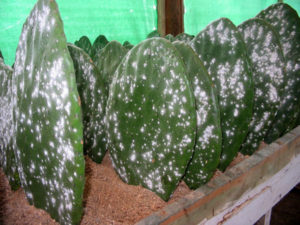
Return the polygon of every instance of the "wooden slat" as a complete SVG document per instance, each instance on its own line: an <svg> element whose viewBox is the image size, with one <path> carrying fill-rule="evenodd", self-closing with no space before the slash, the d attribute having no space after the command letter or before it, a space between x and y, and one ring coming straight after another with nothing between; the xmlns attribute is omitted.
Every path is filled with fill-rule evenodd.
<svg viewBox="0 0 300 225"><path fill-rule="evenodd" d="M158 0L157 2L158 18L158 32L162 35L160 36L164 36L167 34L171 34L175 36L180 33L184 32L183 15L184 10L183 5L183 0Z"/></svg>
<svg viewBox="0 0 300 225"><path fill-rule="evenodd" d="M298 127L272 144L267 146L254 154L237 165L229 169L219 176L212 180L207 184L194 191L188 195L180 199L176 202L153 214L141 221L137 223L138 225L153 224L199 224L197 223L205 224L206 221L223 212L234 205L241 197L265 182L272 177L291 162L300 152L300 125Z"/></svg>
<svg viewBox="0 0 300 225"><path fill-rule="evenodd" d="M174 36L176 36L178 34L183 32L183 0L165 0L165 5L166 25L166 34L171 34Z"/></svg>

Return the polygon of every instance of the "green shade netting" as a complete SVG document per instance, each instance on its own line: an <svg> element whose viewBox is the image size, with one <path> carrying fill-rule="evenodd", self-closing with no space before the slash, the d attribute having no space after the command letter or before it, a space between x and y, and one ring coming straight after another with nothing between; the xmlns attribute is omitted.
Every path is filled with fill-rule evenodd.
<svg viewBox="0 0 300 225"><path fill-rule="evenodd" d="M215 20L221 17L226 17L230 19L235 25L238 25L244 21L253 17L254 17L262 10L273 4L279 2L276 0L252 0L248 1L242 0L184 0L184 6L185 10L184 17L184 29L186 33L196 35L210 23ZM282 2L289 4L297 11L299 16L300 8L300 0L286 0Z"/></svg>
<svg viewBox="0 0 300 225"><path fill-rule="evenodd" d="M127 40L133 44L136 44L146 38L147 34L156 29L157 29L157 0L66 0L56 0L59 7L60 12L64 25L65 34L68 42L73 42L84 35L88 36L92 43L100 33L105 35L109 41L116 40L122 43ZM0 0L0 49L4 57L6 64L11 65L14 63L16 49L21 32L22 26L37 0Z"/></svg>

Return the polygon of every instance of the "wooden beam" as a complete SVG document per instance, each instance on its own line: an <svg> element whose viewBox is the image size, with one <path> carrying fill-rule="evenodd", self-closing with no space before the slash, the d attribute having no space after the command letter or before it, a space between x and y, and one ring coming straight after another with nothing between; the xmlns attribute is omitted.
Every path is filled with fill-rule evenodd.
<svg viewBox="0 0 300 225"><path fill-rule="evenodd" d="M138 225L165 224L175 224L179 225L188 224L240 224L242 223L233 223L237 217L244 220L249 219L248 223L243 224L252 224L260 218L264 214L290 190L300 181L300 125L296 128L273 143L254 153L251 157L247 158L240 163L221 174L207 184L189 194L137 223Z"/></svg>
<svg viewBox="0 0 300 225"><path fill-rule="evenodd" d="M183 16L184 9L183 6L183 0L158 0L157 2L158 18L158 32L162 35L160 36L164 36L168 34L172 34L174 36L184 31Z"/></svg>
<svg viewBox="0 0 300 225"><path fill-rule="evenodd" d="M165 0L165 4L166 24L166 34L171 34L174 36L176 36L178 34L183 32L183 11L184 13L183 6L183 0Z"/></svg>
<svg viewBox="0 0 300 225"><path fill-rule="evenodd" d="M161 36L165 36L166 34L166 24L165 7L165 0L157 0L157 4L158 20L158 32L159 32Z"/></svg>

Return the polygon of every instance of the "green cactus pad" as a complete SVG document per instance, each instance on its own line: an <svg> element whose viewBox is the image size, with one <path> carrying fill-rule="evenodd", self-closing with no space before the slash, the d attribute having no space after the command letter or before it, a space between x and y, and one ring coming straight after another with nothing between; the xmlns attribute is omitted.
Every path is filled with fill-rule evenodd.
<svg viewBox="0 0 300 225"><path fill-rule="evenodd" d="M160 35L158 31L156 30L155 30L151 32L147 35L147 39L155 37L160 37Z"/></svg>
<svg viewBox="0 0 300 225"><path fill-rule="evenodd" d="M259 13L256 17L262 18L272 25L279 34L279 39L282 46L284 56L286 60L286 76L287 81L282 98L282 102L271 127L265 139L266 142L270 143L274 141L279 137L290 130L295 124L297 116L300 111L300 40L300 19L296 11L286 4L282 3L271 5L271 6Z"/></svg>
<svg viewBox="0 0 300 225"><path fill-rule="evenodd" d="M249 60L246 47L239 32L232 22L224 17L211 23L203 30L191 41L191 45L204 64L212 78L212 81L216 86L220 108L222 136L222 151L219 168L225 170L237 153L246 135L250 121L252 117L253 99L253 94L254 90L250 68Z"/></svg>
<svg viewBox="0 0 300 225"><path fill-rule="evenodd" d="M175 37L171 34L167 34L164 38L170 41L171 42L175 41Z"/></svg>
<svg viewBox="0 0 300 225"><path fill-rule="evenodd" d="M90 41L88 37L87 36L83 36L78 40L80 41L77 41L76 40L75 45L82 49L90 56L92 55L92 46Z"/></svg>
<svg viewBox="0 0 300 225"><path fill-rule="evenodd" d="M145 40L128 52L117 69L111 86L106 110L108 145L113 164L120 177L127 183L135 185L141 185L154 192L164 200L168 200L184 173L193 153L193 148L195 141L196 119L195 100L187 78L184 65L179 54L171 43L162 38L153 38Z"/></svg>
<svg viewBox="0 0 300 225"><path fill-rule="evenodd" d="M111 41L102 49L101 53L97 59L96 58L95 64L103 77L105 82L105 86L108 93L109 87L110 83L111 84L113 76L114 73L121 61L127 52L127 49L120 44L119 42L115 41Z"/></svg>
<svg viewBox="0 0 300 225"><path fill-rule="evenodd" d="M123 43L123 46L128 50L132 49L132 48L135 46L130 43L131 42L126 41Z"/></svg>
<svg viewBox="0 0 300 225"><path fill-rule="evenodd" d="M194 154L191 162L190 162L185 175L184 180L191 189L195 189L208 181L213 175L218 166L221 152L222 139L221 134L219 106L217 102L217 97L210 78L202 62L190 46L189 46L183 42L175 41L173 44L179 52L186 67L187 75L194 93L197 116L197 130L196 141L194 149Z"/></svg>
<svg viewBox="0 0 300 225"><path fill-rule="evenodd" d="M106 90L105 84L103 76L99 72L89 56L81 49L72 44L68 44L68 48L73 61L76 74L76 78L77 86L81 101L83 118L84 136L84 149L86 153L90 156L92 160L100 164L106 152L106 139L104 118L105 114L105 110L108 92Z"/></svg>
<svg viewBox="0 0 300 225"><path fill-rule="evenodd" d="M178 34L175 38L175 40L182 41L186 42L187 43L191 41L194 37L195 36L185 33L182 33Z"/></svg>
<svg viewBox="0 0 300 225"><path fill-rule="evenodd" d="M23 26L16 53L15 67L13 75L14 104L16 131L16 146L15 153L18 165L21 182L30 203L45 210L61 224L79 224L83 210L82 206L83 192L85 180L84 175L85 164L83 155L81 114L73 64L68 50L62 22L56 2L52 0L39 0L34 7Z"/></svg>
<svg viewBox="0 0 300 225"><path fill-rule="evenodd" d="M12 91L12 76L13 70L9 66L5 65L2 59L0 59L0 165L3 169L3 170L7 177L11 186L12 190L16 190L20 187L20 183L16 161L13 148L14 140L13 112Z"/></svg>
<svg viewBox="0 0 300 225"><path fill-rule="evenodd" d="M253 18L242 23L238 28L245 42L252 67L254 90L254 101L253 114L249 129L249 131L240 151L244 154L252 155L254 151L258 149L260 143L264 138L273 120L280 105L285 83L285 62L278 34L268 23L261 19Z"/></svg>
<svg viewBox="0 0 300 225"><path fill-rule="evenodd" d="M92 52L91 57L94 61L99 56L101 49L105 47L109 42L104 35L99 35L95 40L92 46Z"/></svg>

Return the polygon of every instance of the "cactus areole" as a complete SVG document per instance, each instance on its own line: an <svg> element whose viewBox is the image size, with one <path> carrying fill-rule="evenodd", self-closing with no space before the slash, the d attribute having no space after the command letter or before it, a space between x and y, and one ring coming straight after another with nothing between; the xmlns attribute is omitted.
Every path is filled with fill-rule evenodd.
<svg viewBox="0 0 300 225"><path fill-rule="evenodd" d="M181 55L181 57L185 65L188 78L195 98L197 117L197 130L196 141L194 149L194 154L192 160L189 164L184 179L186 183L190 188L195 189L208 181L213 175L218 166L220 157L222 140L221 136L220 117L219 106L217 101L217 97L210 78L202 62L190 46L183 42L175 41L173 44Z"/></svg>
<svg viewBox="0 0 300 225"><path fill-rule="evenodd" d="M222 136L222 151L219 168L225 170L237 153L247 133L249 124L252 116L253 100L253 94L254 90L252 80L252 75L250 71L250 62L247 53L246 47L239 32L232 22L224 17L211 23L203 30L191 41L191 45L204 64L212 78L212 81L216 87L220 108Z"/></svg>
<svg viewBox="0 0 300 225"><path fill-rule="evenodd" d="M196 119L196 114L193 94L188 81L183 63L178 53L172 44L163 38L152 38L144 41L129 51L117 69L112 82L106 110L107 128L109 148L113 164L120 177L127 183L135 185L141 185L153 191L163 199L168 200L183 175L192 156L195 141Z"/></svg>
<svg viewBox="0 0 300 225"><path fill-rule="evenodd" d="M84 162L82 140L83 136L80 108L73 63L68 51L62 23L56 2L52 0L38 0L24 24L17 49L13 78L13 87L16 94L14 98L14 106L16 129L16 148L15 153L17 159L22 186L30 203L45 210L61 224L79 224L82 213L82 203L84 184Z"/></svg>
<svg viewBox="0 0 300 225"><path fill-rule="evenodd" d="M280 107L265 139L268 144L274 141L279 137L293 128L296 123L297 117L300 112L300 41L300 19L296 11L286 4L282 3L278 3L273 5L272 5L258 14L257 17L265 20L272 25L279 34L279 39L282 46L283 53L286 61L286 78L287 80Z"/></svg>
<svg viewBox="0 0 300 225"><path fill-rule="evenodd" d="M254 105L252 118L247 136L242 146L241 151L244 154L253 154L258 148L260 143L264 138L275 116L280 104L286 79L285 70L285 62L278 34L268 23L261 19L254 18L249 20L248 20L238 26L240 32L245 42L252 67L254 88Z"/></svg>

